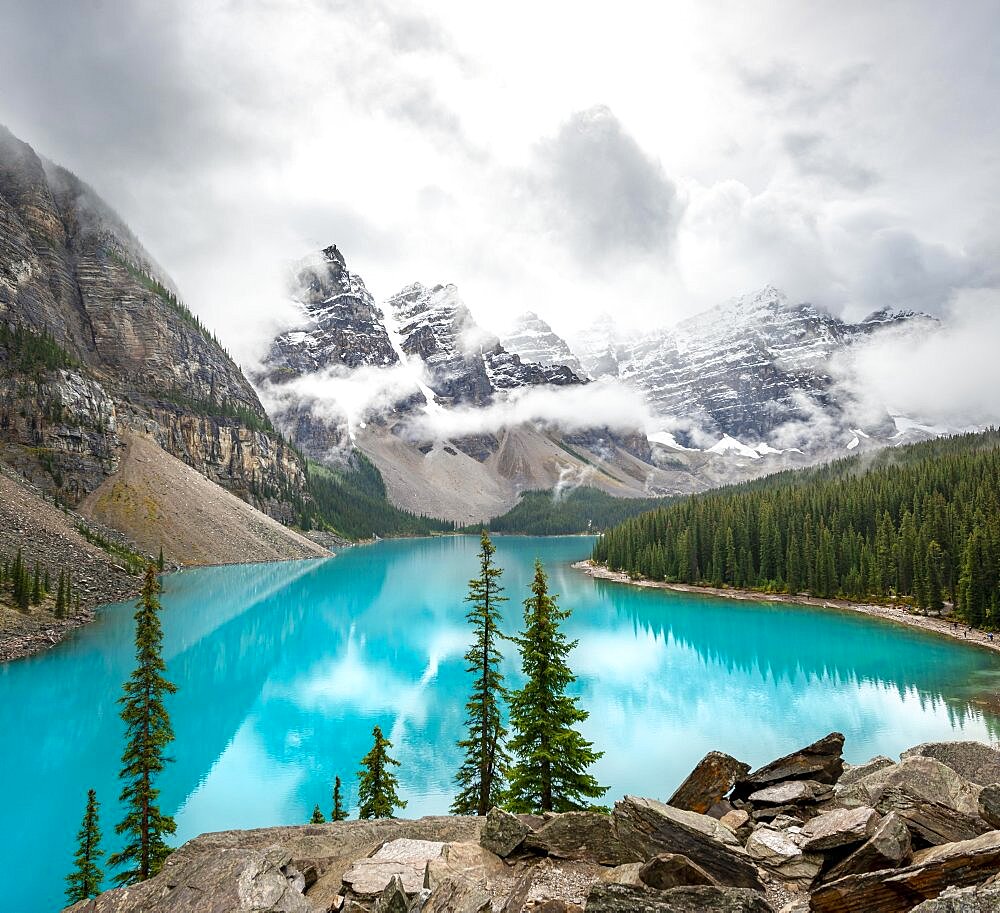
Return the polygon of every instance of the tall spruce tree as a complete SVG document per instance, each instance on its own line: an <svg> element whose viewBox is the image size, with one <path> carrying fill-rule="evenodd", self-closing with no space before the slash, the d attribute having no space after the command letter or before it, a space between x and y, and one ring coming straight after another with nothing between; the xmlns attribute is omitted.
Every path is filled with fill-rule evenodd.
<svg viewBox="0 0 1000 913"><path fill-rule="evenodd" d="M466 617L474 632L472 645L466 653L467 671L474 676L472 691L466 706L467 737L457 743L466 755L455 779L460 789L451 806L451 813L459 815L486 815L490 808L500 803L509 759L505 746L506 732L500 703L507 697L499 667L502 661L499 604L506 601L499 580L503 571L493 563L495 549L487 531L481 532L480 574L469 582L469 593L465 601L472 604Z"/></svg>
<svg viewBox="0 0 1000 913"><path fill-rule="evenodd" d="M94 789L89 789L86 807L80 830L77 836L78 846L74 858L75 868L66 879L67 886L66 895L69 905L97 896L100 892L100 886L104 876L99 864L102 854L100 847L101 835L99 828L99 807Z"/></svg>
<svg viewBox="0 0 1000 913"><path fill-rule="evenodd" d="M116 826L116 833L127 837L126 846L108 860L113 867L128 866L113 879L119 885L127 885L148 879L157 873L170 852L164 838L176 832L173 817L162 813L158 804L160 789L154 784L166 765L165 747L175 738L165 703L166 696L176 691L176 686L165 678L166 667L162 657L162 630L159 617L159 585L154 564L148 564L136 613L136 668L123 690L121 716L126 728L127 743L123 753L120 777L125 784L119 799L127 808L126 817Z"/></svg>
<svg viewBox="0 0 1000 913"><path fill-rule="evenodd" d="M399 766L399 762L389 756L388 751L392 746L392 742L385 738L380 727L376 725L373 730L373 747L362 760L363 769L358 772L359 814L360 819L391 818L396 808L406 808L407 802L400 799L396 791L398 784L397 778L391 771L391 767Z"/></svg>
<svg viewBox="0 0 1000 913"><path fill-rule="evenodd" d="M333 806L330 820L335 822L348 819L348 813L344 805L341 780L338 774L335 778L333 792Z"/></svg>
<svg viewBox="0 0 1000 913"><path fill-rule="evenodd" d="M524 603L524 630L515 640L520 651L522 670L526 680L524 687L512 695L510 717L513 732L510 747L516 759L509 776L508 807L515 812L564 812L588 807L586 800L601 797L606 791L587 770L601 755L574 727L589 716L565 690L576 680L568 665L567 658L578 642L568 641L559 626L571 613L558 607L555 596L549 594L546 574L540 561L536 560L532 594Z"/></svg>

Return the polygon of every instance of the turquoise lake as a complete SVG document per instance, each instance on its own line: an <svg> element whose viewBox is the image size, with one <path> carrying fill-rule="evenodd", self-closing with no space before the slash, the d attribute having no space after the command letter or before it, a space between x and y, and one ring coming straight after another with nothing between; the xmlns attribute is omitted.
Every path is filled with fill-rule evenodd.
<svg viewBox="0 0 1000 913"><path fill-rule="evenodd" d="M169 704L177 737L163 782L163 806L176 815L178 844L204 831L306 822L316 802L328 813L332 778L339 773L353 804L358 763L370 746L372 725L380 724L394 743L406 816L447 812L468 684L462 657L469 640L463 600L468 580L477 570L475 537L389 541L348 550L328 560L188 570L165 578L163 622L169 676L180 688ZM846 759L855 762L937 738L997 738L1000 719L979 710L1000 689L1000 656L846 612L702 597L596 581L569 566L590 553L589 538L497 538L497 560L504 568L506 630L516 631L536 555L544 561L562 606L574 610L567 631L580 642L571 659L583 705L592 713L583 731L605 753L594 773L609 787L608 802L627 792L666 798L705 752L718 748L758 765L836 729L846 733ZM116 700L133 664L131 603L106 607L96 622L44 655L0 667L0 851L21 873L8 882L9 909L23 913L58 910L88 787L98 790L105 851L114 850L122 730ZM508 684L519 683L512 644L507 659Z"/></svg>

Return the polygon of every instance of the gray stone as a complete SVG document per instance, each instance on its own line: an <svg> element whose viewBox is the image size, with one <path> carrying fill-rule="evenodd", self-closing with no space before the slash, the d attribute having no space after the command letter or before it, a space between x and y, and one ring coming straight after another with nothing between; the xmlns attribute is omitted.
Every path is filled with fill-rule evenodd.
<svg viewBox="0 0 1000 913"><path fill-rule="evenodd" d="M483 847L501 858L505 858L515 851L520 846L531 831L528 825L517 816L494 806L488 813L481 833L480 842Z"/></svg>
<svg viewBox="0 0 1000 913"><path fill-rule="evenodd" d="M747 801L754 804L779 805L814 803L830 797L832 790L830 786L807 780L791 780L761 789L752 793L748 796Z"/></svg>
<svg viewBox="0 0 1000 913"><path fill-rule="evenodd" d="M994 783L984 787L979 797L978 806L979 815L992 827L1000 829L1000 783Z"/></svg>
<svg viewBox="0 0 1000 913"><path fill-rule="evenodd" d="M897 786L915 799L944 805L964 814L974 816L978 814L978 798L982 788L965 779L952 768L935 759L915 755L889 767L875 771L838 793L838 802L868 805L878 809L880 800L886 792Z"/></svg>
<svg viewBox="0 0 1000 913"><path fill-rule="evenodd" d="M406 838L400 838L386 842L372 857L359 860L344 874L343 881L354 894L364 897L372 897L382 894L393 877L398 876L402 881L406 893L410 895L417 893L424 885L424 877L428 861L439 857L444 846L443 842Z"/></svg>
<svg viewBox="0 0 1000 913"><path fill-rule="evenodd" d="M394 875L390 879L384 890L377 900L374 907L374 913L408 913L410 902L402 880L399 875Z"/></svg>
<svg viewBox="0 0 1000 913"><path fill-rule="evenodd" d="M829 881L851 874L860 874L900 866L910 859L911 851L911 835L905 821L898 814L892 812L881 821L868 841L831 869L824 875L824 879Z"/></svg>
<svg viewBox="0 0 1000 913"><path fill-rule="evenodd" d="M591 888L585 905L586 913L774 913L773 908L760 893L754 890L708 886L681 887L662 892L637 886L607 883L598 883Z"/></svg>
<svg viewBox="0 0 1000 913"><path fill-rule="evenodd" d="M655 856L644 864L638 874L639 880L647 886L660 890L667 890L675 887L701 885L716 885L718 881L686 857L678 854L663 853Z"/></svg>
<svg viewBox="0 0 1000 913"><path fill-rule="evenodd" d="M620 840L610 815L593 812L567 812L552 817L533 833L527 835L523 844L525 848L541 852L557 858L583 860L602 865L617 865L636 860L635 854L629 851Z"/></svg>
<svg viewBox="0 0 1000 913"><path fill-rule="evenodd" d="M421 913L485 913L491 909L492 897L483 885L468 881L459 876L447 878L439 882L431 891L423 905Z"/></svg>
<svg viewBox="0 0 1000 913"><path fill-rule="evenodd" d="M885 756L879 755L862 764L858 765L845 765L844 770L837 783L837 787L844 787L882 769L893 766L896 762Z"/></svg>
<svg viewBox="0 0 1000 913"><path fill-rule="evenodd" d="M504 864L500 858L477 843L465 842L456 842L444 845L439 856L427 860L424 873L423 888L434 889L438 883L450 878L458 878L484 886L489 878L504 871Z"/></svg>
<svg viewBox="0 0 1000 913"><path fill-rule="evenodd" d="M720 819L720 823L736 834L750 822L750 814L745 809L735 809L728 813Z"/></svg>
<svg viewBox="0 0 1000 913"><path fill-rule="evenodd" d="M724 753L711 751L701 760L669 799L667 804L680 809L706 814L730 792L738 778L747 775L750 770L749 765Z"/></svg>
<svg viewBox="0 0 1000 913"><path fill-rule="evenodd" d="M804 853L790 834L767 826L763 826L756 829L749 837L746 846L747 853L761 865L785 880L792 881L804 886L810 885L820 873L824 861L822 855Z"/></svg>
<svg viewBox="0 0 1000 913"><path fill-rule="evenodd" d="M932 758L948 766L965 779L975 784L984 786L1000 782L1000 751L976 741L944 741L924 743L909 749L901 754L901 760L917 757Z"/></svg>
<svg viewBox="0 0 1000 913"><path fill-rule="evenodd" d="M721 884L739 887L762 888L756 868L731 831L712 818L676 809L654 800L628 796L616 804L612 816L619 838L635 860L645 860L661 852L682 854L700 866Z"/></svg>
<svg viewBox="0 0 1000 913"><path fill-rule="evenodd" d="M963 888L947 888L935 898L925 901L914 907L912 913L998 913L1000 909L1000 886L974 886Z"/></svg>
<svg viewBox="0 0 1000 913"><path fill-rule="evenodd" d="M838 809L820 815L812 819L803 826L801 832L803 838L802 849L807 852L826 851L863 842L873 835L881 819L879 815L874 809L863 806L855 809Z"/></svg>
<svg viewBox="0 0 1000 913"><path fill-rule="evenodd" d="M776 760L738 780L732 794L737 798L745 798L752 793L771 785L788 780L811 780L826 784L836 783L843 770L842 756L844 737L839 733L832 733L808 746Z"/></svg>

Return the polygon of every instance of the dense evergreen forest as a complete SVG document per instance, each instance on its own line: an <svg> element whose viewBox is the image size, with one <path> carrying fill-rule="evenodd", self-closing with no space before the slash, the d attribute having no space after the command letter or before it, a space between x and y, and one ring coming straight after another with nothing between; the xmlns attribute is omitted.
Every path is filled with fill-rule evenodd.
<svg viewBox="0 0 1000 913"><path fill-rule="evenodd" d="M1000 627L1000 431L992 429L844 459L821 467L787 472L695 496L627 520L610 531L594 546L594 560L636 576L667 581L880 601L897 597L924 609L940 609L946 599L954 603L957 615L973 625L991 629Z"/></svg>
<svg viewBox="0 0 1000 913"><path fill-rule="evenodd" d="M333 530L346 537L356 539L378 536L405 535L424 535L435 532L453 532L455 527L453 522L416 515L396 507L389 502L382 477L375 465L359 451L354 451L346 468L337 470L326 467L312 461L308 462L308 488L313 503L303 502L300 523L304 529L325 528Z"/></svg>
<svg viewBox="0 0 1000 913"><path fill-rule="evenodd" d="M573 490L557 499L552 490L536 490L523 492L519 503L508 512L491 520L487 525L493 533L544 535L571 534L602 531L626 519L669 503L669 499L635 499L615 497L595 488L584 486ZM469 531L478 531L481 526L470 527Z"/></svg>

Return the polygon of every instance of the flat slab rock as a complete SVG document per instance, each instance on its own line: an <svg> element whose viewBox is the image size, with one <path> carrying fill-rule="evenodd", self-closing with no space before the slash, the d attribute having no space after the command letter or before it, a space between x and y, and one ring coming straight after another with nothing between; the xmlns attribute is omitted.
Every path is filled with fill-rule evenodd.
<svg viewBox="0 0 1000 913"><path fill-rule="evenodd" d="M424 886L424 876L428 861L439 858L445 845L443 842L402 838L386 842L373 856L358 861L344 874L343 881L355 894L365 897L381 895L393 877L398 875L401 879L405 890L408 894L414 894Z"/></svg>
<svg viewBox="0 0 1000 913"><path fill-rule="evenodd" d="M670 806L689 811L706 814L730 792L739 777L746 776L750 770L749 765L723 752L711 751L696 766L667 802Z"/></svg>
<svg viewBox="0 0 1000 913"><path fill-rule="evenodd" d="M586 913L774 913L774 909L761 894L754 890L708 886L679 887L664 892L640 886L607 883L600 883L591 889L585 905Z"/></svg>
<svg viewBox="0 0 1000 913"><path fill-rule="evenodd" d="M810 780L826 784L836 783L843 770L842 755L845 737L840 733L834 732L811 744L774 761L738 780L734 790L734 797L744 799L752 793L771 785L788 780Z"/></svg>
<svg viewBox="0 0 1000 913"><path fill-rule="evenodd" d="M1000 831L992 831L974 839L922 850L915 854L910 865L901 869L888 869L867 874L846 876L816 890L811 897L813 913L907 913L918 902L935 898L948 887L961 888L982 884L1000 869Z"/></svg>
<svg viewBox="0 0 1000 913"><path fill-rule="evenodd" d="M862 806L854 809L837 809L820 815L807 822L801 829L802 849L807 852L826 851L863 842L872 836L881 821L879 814L872 808Z"/></svg>
<svg viewBox="0 0 1000 913"><path fill-rule="evenodd" d="M910 831L904 819L892 811L881 821L869 839L844 859L823 875L825 880L832 881L849 874L861 874L888 868L895 868L908 861L911 855L912 839Z"/></svg>
<svg viewBox="0 0 1000 913"><path fill-rule="evenodd" d="M750 803L765 805L782 805L808 803L814 803L829 798L832 794L832 787L810 780L791 780L763 788L750 794L747 799Z"/></svg>

